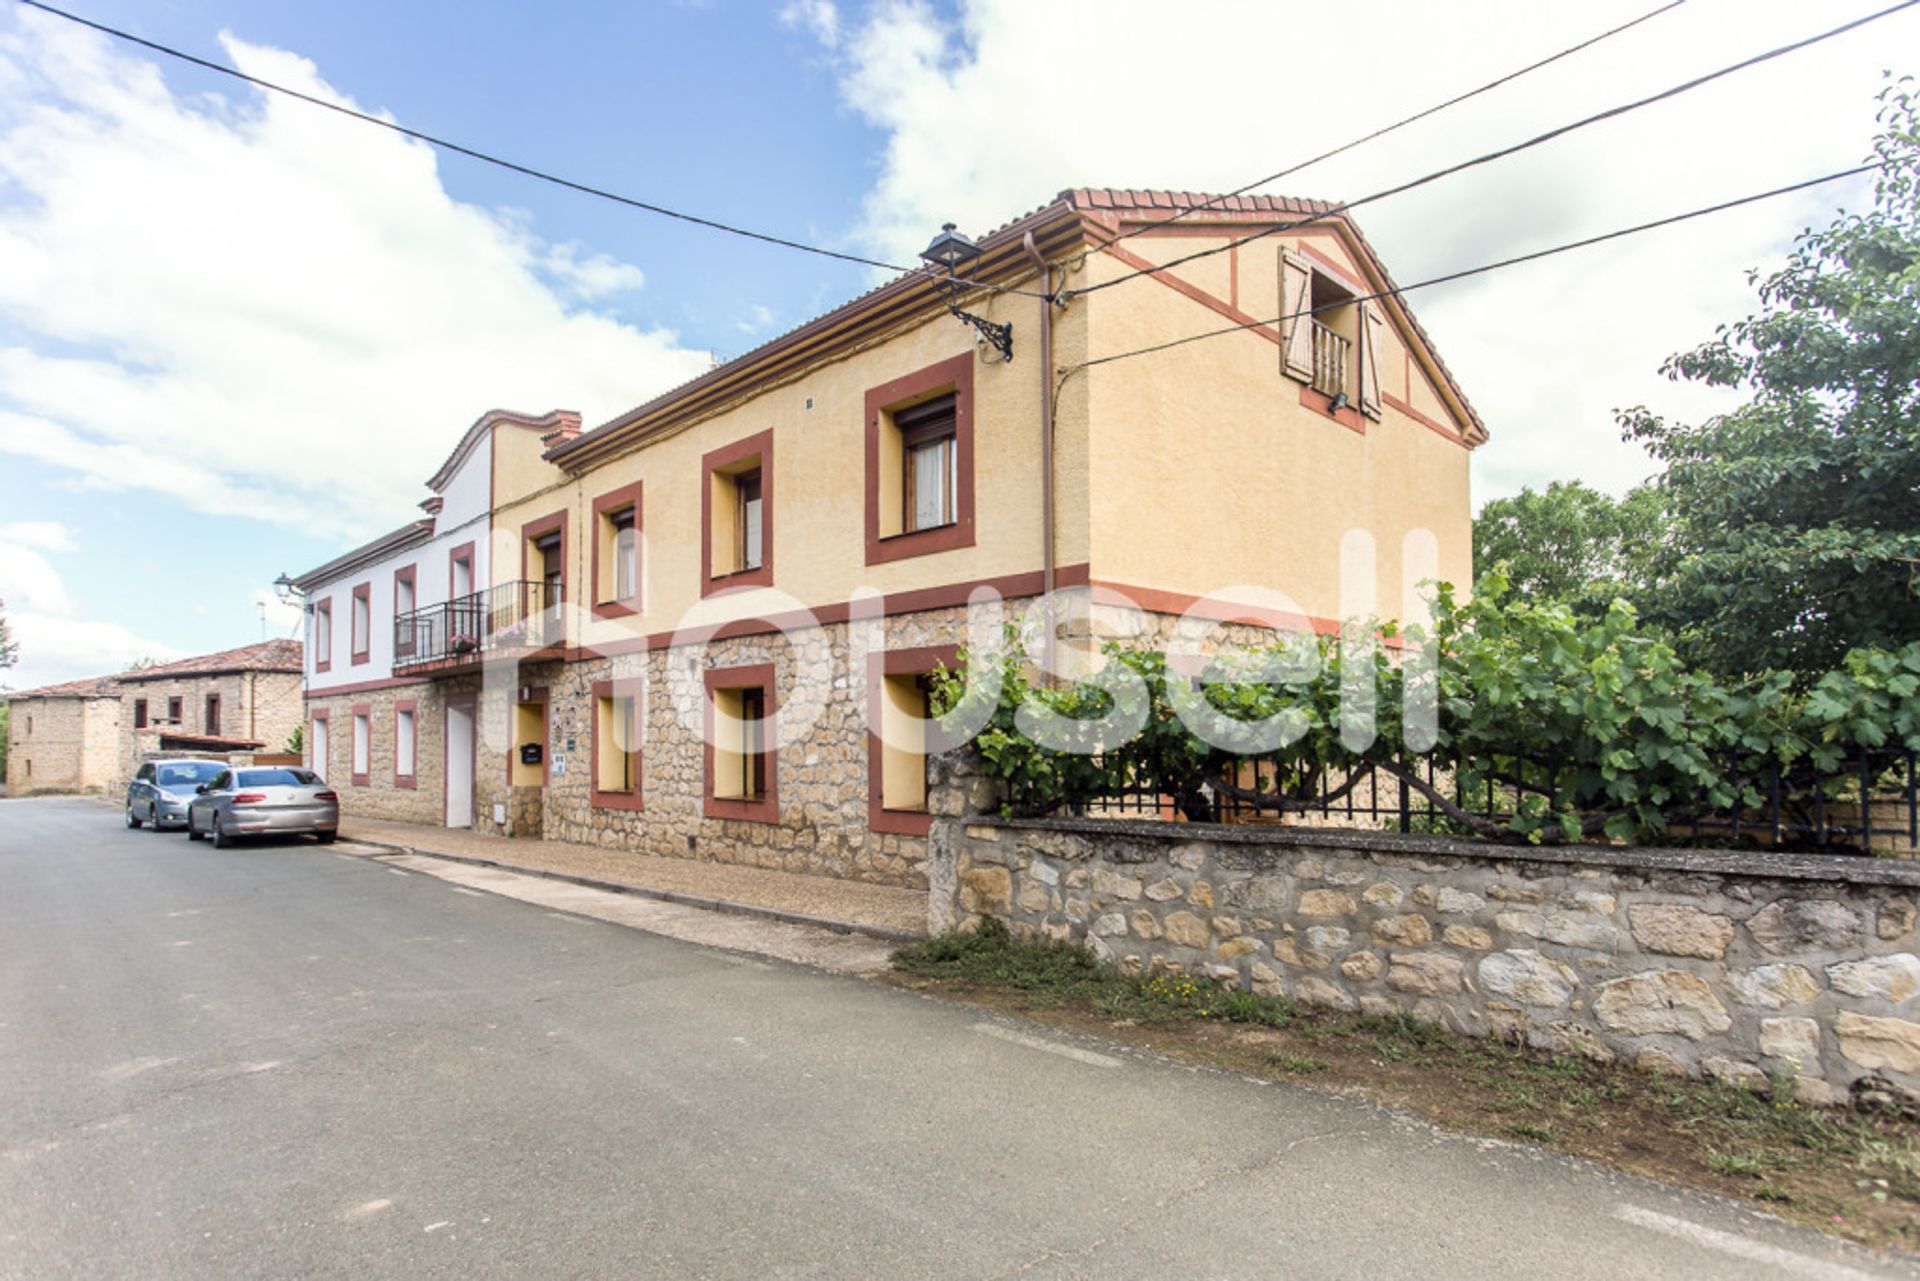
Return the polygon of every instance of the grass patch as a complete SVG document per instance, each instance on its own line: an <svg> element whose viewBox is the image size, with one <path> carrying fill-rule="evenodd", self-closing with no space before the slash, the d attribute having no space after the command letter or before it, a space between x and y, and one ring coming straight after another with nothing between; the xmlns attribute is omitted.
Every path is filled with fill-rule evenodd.
<svg viewBox="0 0 1920 1281"><path fill-rule="evenodd" d="M1753 1155L1746 1153L1715 1152L1708 1152L1707 1162L1709 1167L1722 1174L1739 1178L1763 1179L1765 1175L1764 1163Z"/></svg>
<svg viewBox="0 0 1920 1281"><path fill-rule="evenodd" d="M1087 949L1079 945L1017 938L998 919L986 918L973 931L951 933L910 945L894 953L891 962L900 971L925 977L953 979L1005 988L1027 995L1029 1007L1053 1000L1084 999L1108 1021L1125 1025L1165 1023L1189 1017L1278 1028L1287 1025L1295 1012L1292 1003L1181 974L1164 973L1146 977L1131 976L1101 962Z"/></svg>
<svg viewBox="0 0 1920 1281"><path fill-rule="evenodd" d="M1920 1251L1920 1116L1911 1110L1823 1109L1795 1103L1790 1078L1758 1091L1715 1081L1674 1080L1576 1056L1553 1056L1514 1042L1464 1037L1417 1018L1307 1009L1184 974L1134 976L1103 963L1084 947L1017 938L991 919L972 932L925 940L894 954L898 982L946 991L961 999L1247 1075L1313 1081L1413 1109L1441 1124L1533 1142L1658 1178L1756 1202L1797 1221L1871 1245Z"/></svg>

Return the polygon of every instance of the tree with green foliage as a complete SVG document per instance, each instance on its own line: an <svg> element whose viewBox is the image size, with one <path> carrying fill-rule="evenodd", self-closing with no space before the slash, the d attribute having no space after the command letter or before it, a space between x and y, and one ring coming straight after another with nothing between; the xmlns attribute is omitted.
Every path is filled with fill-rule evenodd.
<svg viewBox="0 0 1920 1281"><path fill-rule="evenodd" d="M1653 548L1648 621L1674 630L1685 653L1727 675L1782 668L1806 678L1835 667L1851 648L1899 646L1920 636L1920 128L1919 105L1904 79L1882 92L1873 208L1800 235L1784 267L1758 284L1761 310L1662 366L1669 378L1750 392L1747 404L1696 425L1672 423L1641 407L1619 415L1625 437L1645 445L1666 470L1656 483L1673 522L1667 538Z"/></svg>
<svg viewBox="0 0 1920 1281"><path fill-rule="evenodd" d="M1666 529L1664 502L1658 490L1641 486L1617 500L1577 480L1552 482L1543 492L1526 487L1517 495L1488 502L1473 523L1473 560L1482 571L1501 567L1516 591L1533 599L1562 601L1583 618L1603 618L1616 598L1637 599L1646 581L1648 561Z"/></svg>
<svg viewBox="0 0 1920 1281"><path fill-rule="evenodd" d="M18 644L13 638L10 625L6 616L4 599L0 597L0 669L9 668L17 664L18 654Z"/></svg>

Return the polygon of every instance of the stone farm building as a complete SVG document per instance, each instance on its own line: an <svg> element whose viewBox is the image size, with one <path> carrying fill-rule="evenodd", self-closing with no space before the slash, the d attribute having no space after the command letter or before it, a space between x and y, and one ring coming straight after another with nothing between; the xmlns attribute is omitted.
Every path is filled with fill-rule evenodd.
<svg viewBox="0 0 1920 1281"><path fill-rule="evenodd" d="M991 588L1015 611L1050 591L1134 604L1152 633L1189 608L1243 625L1289 617L1323 630L1348 613L1399 614L1420 579L1470 580L1469 454L1486 432L1357 228L1322 204L1282 198L1076 189L983 238L962 306L1013 333L1009 359L956 319L937 280L908 274L587 432L576 414L486 413L467 430L430 484L423 517L296 579L307 600L307 741L314 765L338 785L346 812L582 841L654 854L747 862L911 886L925 885L924 675L956 656L971 593ZM1133 359L1123 353L1217 330L1233 331ZM1209 248L1218 251L1160 271L1142 271Z"/></svg>
<svg viewBox="0 0 1920 1281"><path fill-rule="evenodd" d="M125 785L142 758L161 752L219 755L279 752L302 723L302 641L279 639L126 672L4 695L11 705L7 742L9 790L18 795L40 792L112 792Z"/></svg>

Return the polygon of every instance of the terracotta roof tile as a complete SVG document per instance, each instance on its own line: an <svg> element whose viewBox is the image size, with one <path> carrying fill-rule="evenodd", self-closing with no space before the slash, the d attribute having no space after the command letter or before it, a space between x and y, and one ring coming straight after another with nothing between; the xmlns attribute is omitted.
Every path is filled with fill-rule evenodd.
<svg viewBox="0 0 1920 1281"><path fill-rule="evenodd" d="M303 671L303 642L290 639L275 639L234 649L125 673L117 679L123 682L134 683L236 672L286 672L299 673Z"/></svg>
<svg viewBox="0 0 1920 1281"><path fill-rule="evenodd" d="M86 678L19 691L0 692L0 700L18 700L42 698L66 698L118 697L120 690L118 678L110 676Z"/></svg>

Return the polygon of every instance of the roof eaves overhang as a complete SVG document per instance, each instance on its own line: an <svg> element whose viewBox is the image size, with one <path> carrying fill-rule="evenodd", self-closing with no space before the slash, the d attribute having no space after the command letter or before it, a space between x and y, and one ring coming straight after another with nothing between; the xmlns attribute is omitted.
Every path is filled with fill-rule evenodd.
<svg viewBox="0 0 1920 1281"><path fill-rule="evenodd" d="M547 459L570 472L580 472L683 424L794 375L819 362L834 358L908 322L933 317L947 308L935 276L915 273L899 277L848 303L546 452ZM966 276L987 284L1005 284L1034 271L1023 244L1030 232L1041 255L1049 258L1086 241L1086 222L1068 202L1060 199L982 238L982 254Z"/></svg>
<svg viewBox="0 0 1920 1281"><path fill-rule="evenodd" d="M433 537L435 521L430 517L409 524L380 537L333 560L293 578L293 586L303 592L374 563L395 552L425 543Z"/></svg>

